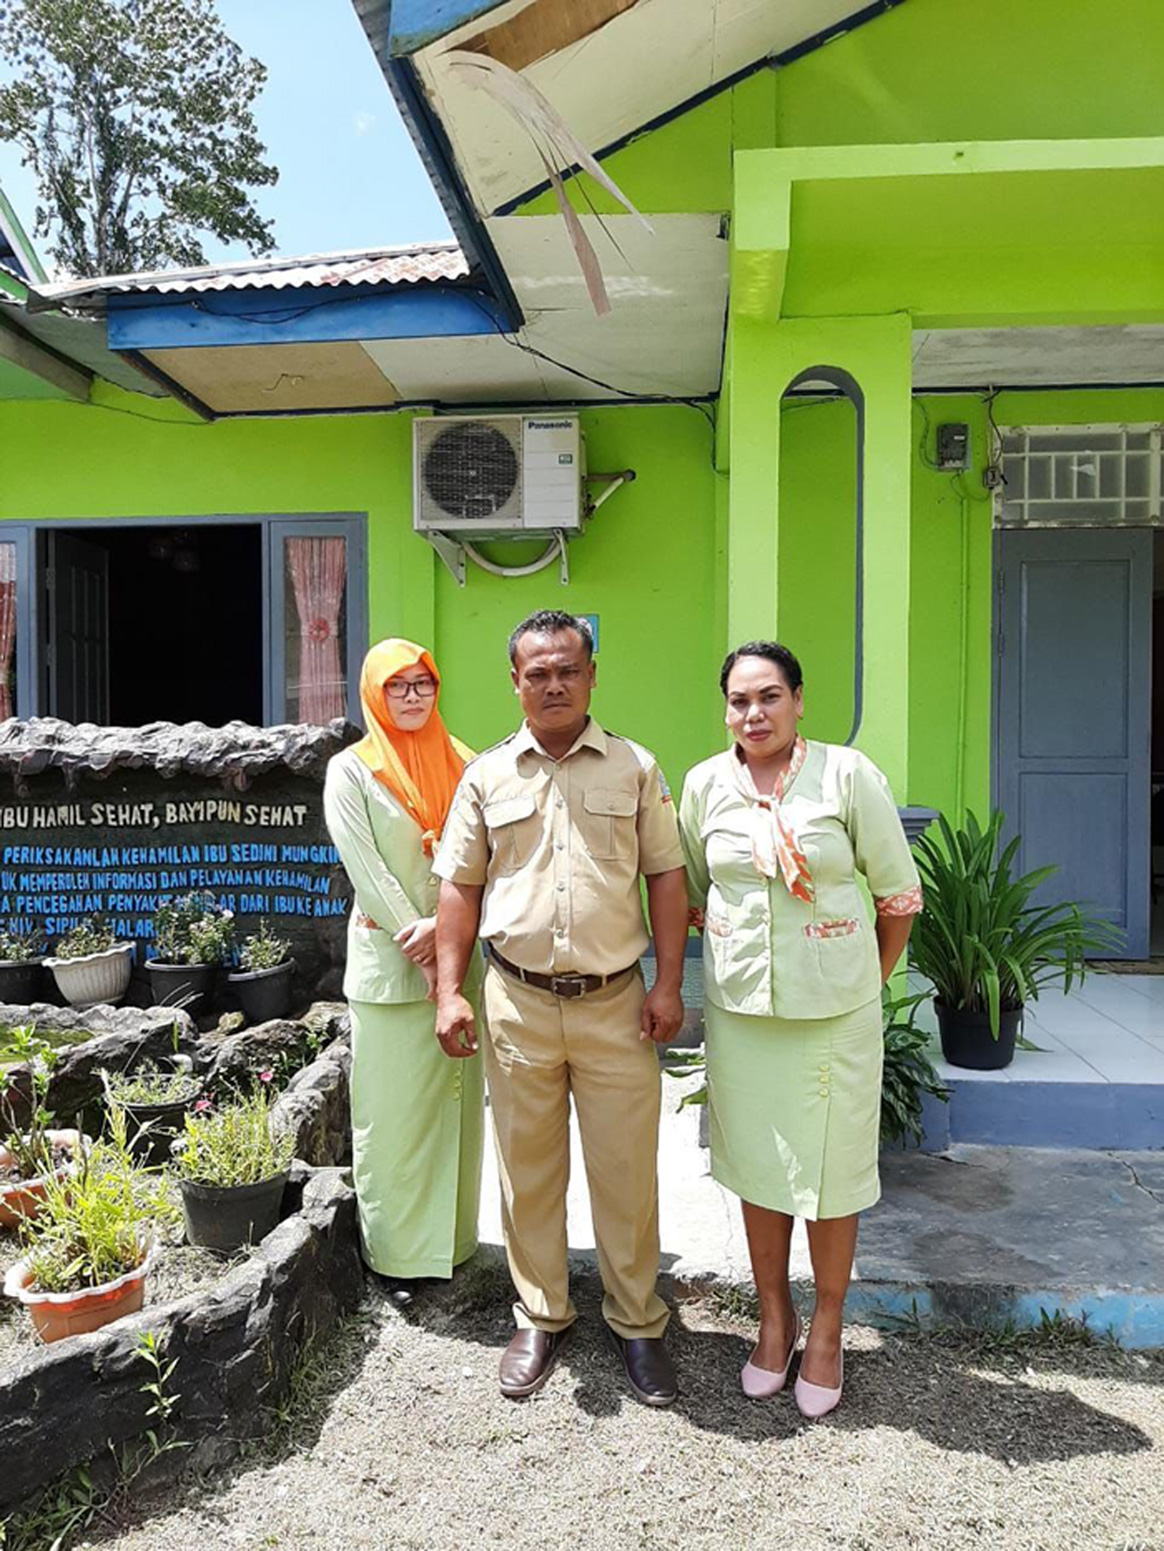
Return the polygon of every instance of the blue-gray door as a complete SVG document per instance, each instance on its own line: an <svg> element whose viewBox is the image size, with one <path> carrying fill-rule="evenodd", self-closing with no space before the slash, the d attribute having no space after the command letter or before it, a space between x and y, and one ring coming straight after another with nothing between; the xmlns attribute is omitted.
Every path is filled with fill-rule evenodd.
<svg viewBox="0 0 1164 1551"><path fill-rule="evenodd" d="M1150 666L1153 536L1151 529L1001 530L997 535L997 693L995 785L997 803L1006 814L1008 832L1023 836L1018 861L1023 871L1054 863L1060 868L1040 897L1084 901L1125 931L1127 958L1147 957L1149 938Z"/></svg>

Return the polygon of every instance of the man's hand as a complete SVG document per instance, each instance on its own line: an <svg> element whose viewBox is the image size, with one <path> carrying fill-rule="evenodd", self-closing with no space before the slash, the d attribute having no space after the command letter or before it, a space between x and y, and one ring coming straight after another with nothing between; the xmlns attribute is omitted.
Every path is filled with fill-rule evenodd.
<svg viewBox="0 0 1164 1551"><path fill-rule="evenodd" d="M393 940L410 961L420 966L431 964L435 965L436 953L436 916L418 919L395 934Z"/></svg>
<svg viewBox="0 0 1164 1551"><path fill-rule="evenodd" d="M476 1054L478 1047L474 1012L468 1000L459 993L441 995L438 1001L435 1028L437 1038L446 1055L453 1058L465 1058Z"/></svg>
<svg viewBox="0 0 1164 1551"><path fill-rule="evenodd" d="M656 984L647 995L643 1005L641 1025L642 1029L641 1039L664 1045L675 1037L681 1028L684 1016L684 1007L679 990Z"/></svg>

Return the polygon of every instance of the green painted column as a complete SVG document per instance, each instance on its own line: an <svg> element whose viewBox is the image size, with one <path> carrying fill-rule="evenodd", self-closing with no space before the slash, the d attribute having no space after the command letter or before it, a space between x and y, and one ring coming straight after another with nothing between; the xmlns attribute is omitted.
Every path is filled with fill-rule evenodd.
<svg viewBox="0 0 1164 1551"><path fill-rule="evenodd" d="M731 321L732 395L731 399L727 625L730 645L751 637L778 635L781 590L812 588L812 574L789 576L782 571L780 544L780 401L790 381L814 367L836 367L854 377L865 399L864 526L863 709L856 742L886 772L900 803L908 799L911 413L911 331L908 316L775 320L736 312ZM821 552L818 564L828 567L829 555ZM837 623L848 632L851 618Z"/></svg>

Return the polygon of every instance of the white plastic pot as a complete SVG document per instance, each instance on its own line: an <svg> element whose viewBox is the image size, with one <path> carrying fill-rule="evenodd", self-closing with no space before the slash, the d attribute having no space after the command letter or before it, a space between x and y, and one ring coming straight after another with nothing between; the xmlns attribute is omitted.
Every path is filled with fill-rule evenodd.
<svg viewBox="0 0 1164 1551"><path fill-rule="evenodd" d="M58 988L70 1005L82 1010L100 1004L116 1005L128 989L132 973L135 948L134 942L124 942L102 952L74 958L47 957L44 964L51 970Z"/></svg>

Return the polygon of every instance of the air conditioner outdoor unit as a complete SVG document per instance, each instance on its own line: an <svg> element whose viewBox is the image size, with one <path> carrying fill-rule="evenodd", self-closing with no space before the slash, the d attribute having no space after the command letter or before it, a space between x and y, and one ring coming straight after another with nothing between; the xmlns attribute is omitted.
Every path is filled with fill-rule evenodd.
<svg viewBox="0 0 1164 1551"><path fill-rule="evenodd" d="M416 419L413 424L414 482L414 532L481 537L580 530L585 509L583 487L585 472L584 444L577 417L528 414L481 417L444 416Z"/></svg>

